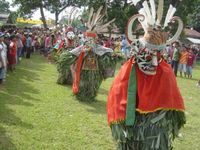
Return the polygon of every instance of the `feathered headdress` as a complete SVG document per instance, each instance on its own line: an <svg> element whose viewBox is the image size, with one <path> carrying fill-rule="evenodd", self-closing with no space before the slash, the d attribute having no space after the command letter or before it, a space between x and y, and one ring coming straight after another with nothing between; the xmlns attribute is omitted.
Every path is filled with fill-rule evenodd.
<svg viewBox="0 0 200 150"><path fill-rule="evenodd" d="M132 27L134 22L138 19L142 26L145 32L145 37L149 40L145 41L151 44L156 45L170 44L177 40L181 33L183 29L183 24L182 20L178 17L173 17L176 11L176 9L178 5L181 0L171 0L169 8L167 12L167 13L164 24L162 25L163 12L164 4L164 0L158 0L158 2L156 3L157 2L154 0L132 0L133 3L137 9L139 13L140 14L135 15L132 17L130 19L127 26L127 36L129 40L130 41L134 41L134 37L132 34ZM166 33L162 32L161 30L166 28L171 21L178 21L178 25L179 24L177 32L175 34L171 39L167 40ZM154 39L152 42L151 36L149 36L150 31L152 34L156 34L159 35L161 41L157 42ZM159 29L159 32L154 32L153 29ZM156 4L157 4L157 7L156 8Z"/></svg>
<svg viewBox="0 0 200 150"><path fill-rule="evenodd" d="M105 29L112 23L116 20L114 19L113 19L110 21L106 23L105 22L104 18L106 14L106 10L103 10L103 6L101 6L97 11L95 14L94 9L95 8L91 8L89 14L89 18L86 24L87 30L86 32L89 32L98 33L104 29Z"/></svg>
<svg viewBox="0 0 200 150"><path fill-rule="evenodd" d="M74 31L74 27L73 29L72 24L73 23L78 13L78 11L74 6L69 13L68 19L66 32L73 31Z"/></svg>

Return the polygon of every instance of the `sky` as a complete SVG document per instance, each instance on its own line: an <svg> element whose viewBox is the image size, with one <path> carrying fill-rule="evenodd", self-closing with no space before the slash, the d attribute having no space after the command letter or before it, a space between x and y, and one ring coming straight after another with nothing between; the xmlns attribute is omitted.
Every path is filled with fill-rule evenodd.
<svg viewBox="0 0 200 150"><path fill-rule="evenodd" d="M54 14L53 14L46 10L44 10L44 13L47 20L50 19L55 19L55 18ZM35 11L32 17L32 19L40 19L41 17L41 15L39 9L36 11ZM68 13L66 12L70 12L71 8L68 8L62 12L59 16L59 20L62 16L64 16ZM12 7L10 4L10 10L13 11L17 10L18 8L18 6ZM12 1L12 0L5 0L8 1L11 5Z"/></svg>

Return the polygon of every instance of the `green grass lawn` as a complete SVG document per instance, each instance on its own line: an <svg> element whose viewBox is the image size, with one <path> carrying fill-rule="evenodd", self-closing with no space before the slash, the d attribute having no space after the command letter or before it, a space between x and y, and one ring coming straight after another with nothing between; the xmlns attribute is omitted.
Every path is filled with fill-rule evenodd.
<svg viewBox="0 0 200 150"><path fill-rule="evenodd" d="M35 55L29 60L23 60L14 73L9 73L5 86L0 89L0 150L115 150L115 145L112 138L110 130L107 124L106 107L107 93L113 79L109 79L104 82L101 87L97 99L97 101L91 104L81 103L73 96L70 87L60 86L56 84L57 74L55 66L47 63L43 56ZM194 71L194 76L192 80L182 78L178 78L178 82L183 96L184 97L187 111L187 124L181 132L183 136L175 141L175 150L200 150L200 130L199 125L200 119L200 100L197 98L200 93L200 89L196 88L197 79L200 78L200 64Z"/></svg>

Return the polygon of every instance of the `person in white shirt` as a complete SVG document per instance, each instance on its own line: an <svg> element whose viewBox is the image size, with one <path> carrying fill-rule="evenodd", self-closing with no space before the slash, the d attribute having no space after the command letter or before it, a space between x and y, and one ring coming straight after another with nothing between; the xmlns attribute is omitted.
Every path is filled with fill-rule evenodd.
<svg viewBox="0 0 200 150"><path fill-rule="evenodd" d="M5 79L6 75L6 70L7 66L6 68L7 60L7 50L6 46L3 41L4 39L4 33L0 32L0 84L2 84L4 79Z"/></svg>

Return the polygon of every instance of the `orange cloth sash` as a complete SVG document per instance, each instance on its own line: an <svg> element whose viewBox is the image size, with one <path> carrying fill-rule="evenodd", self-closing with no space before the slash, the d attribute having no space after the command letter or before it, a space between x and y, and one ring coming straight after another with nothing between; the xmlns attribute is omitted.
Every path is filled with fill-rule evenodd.
<svg viewBox="0 0 200 150"><path fill-rule="evenodd" d="M77 94L79 91L80 78L82 65L84 59L84 55L85 53L84 48L83 48L80 54L76 64L75 73L73 83L72 89L74 94Z"/></svg>

